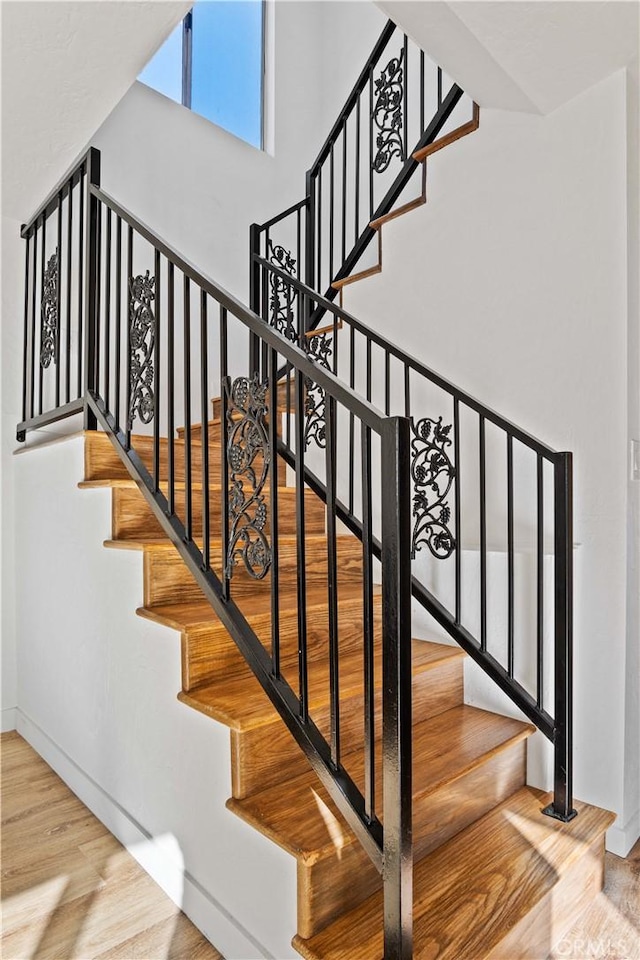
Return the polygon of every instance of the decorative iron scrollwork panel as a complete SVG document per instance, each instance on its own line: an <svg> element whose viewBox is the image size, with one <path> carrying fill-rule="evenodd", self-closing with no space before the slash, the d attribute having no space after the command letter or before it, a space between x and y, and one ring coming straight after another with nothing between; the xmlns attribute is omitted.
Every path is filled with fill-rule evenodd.
<svg viewBox="0 0 640 960"><path fill-rule="evenodd" d="M127 426L130 431L137 415L143 423L148 424L153 420L155 403L154 390L154 357L156 334L156 319L152 304L155 300L155 277L150 277L148 269L144 275L138 275L129 279L130 296L129 301L129 404Z"/></svg>
<svg viewBox="0 0 640 960"><path fill-rule="evenodd" d="M274 273L270 272L269 278L270 294L269 306L270 310L271 325L290 341L295 341L297 337L295 318L295 307L298 295L298 291L282 277ZM268 259L273 264L283 270L291 276L296 277L296 261L288 250L281 245L274 245L269 241Z"/></svg>
<svg viewBox="0 0 640 960"><path fill-rule="evenodd" d="M325 391L310 379L305 377L305 414L304 449L307 449L313 440L320 449L326 448L326 400ZM330 370L330 358L332 351L332 343L330 334L323 333L306 340L306 348L309 358L326 368Z"/></svg>
<svg viewBox="0 0 640 960"><path fill-rule="evenodd" d="M58 247L50 258L44 273L41 306L41 338L40 363L43 368L47 368L52 363L57 364L58 320L59 261L58 254Z"/></svg>
<svg viewBox="0 0 640 960"><path fill-rule="evenodd" d="M446 450L451 444L451 425L443 425L441 416L437 421L427 417L415 422L412 418L411 425L414 436L411 443L412 453L411 473L414 486L413 509L414 524L412 536L412 559L425 544L435 558L447 559L456 548L456 541L449 527L451 511L447 498L457 474Z"/></svg>
<svg viewBox="0 0 640 960"><path fill-rule="evenodd" d="M405 158L402 133L403 125L404 69L404 50L401 50L399 56L391 59L375 81L375 92L376 98L371 119L378 131L376 138L377 152L372 162L373 170L377 173L383 173L396 155L402 162Z"/></svg>
<svg viewBox="0 0 640 960"><path fill-rule="evenodd" d="M266 399L267 383L261 383L255 374L252 379L240 377L232 381L227 377L223 382L227 403L227 452L229 475L229 507L230 529L225 576L231 580L234 566L241 558L249 575L256 580L262 580L270 569L272 558L271 548L265 532L267 513L264 491L270 468L270 451L266 421L267 405Z"/></svg>

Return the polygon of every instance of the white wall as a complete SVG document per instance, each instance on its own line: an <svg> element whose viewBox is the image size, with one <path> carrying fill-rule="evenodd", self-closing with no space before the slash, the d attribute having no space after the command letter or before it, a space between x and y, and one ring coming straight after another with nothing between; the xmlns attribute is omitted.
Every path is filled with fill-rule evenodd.
<svg viewBox="0 0 640 960"><path fill-rule="evenodd" d="M181 686L179 633L135 616L143 596L141 553L103 549L102 541L110 536L110 490L79 491L76 485L83 475L83 440L80 436L15 456L15 503L20 519L16 548L19 730L133 852L156 879L193 918L227 958L295 956L289 944L295 929L295 861L224 809L231 792L229 730L179 703L175 697Z"/></svg>
<svg viewBox="0 0 640 960"><path fill-rule="evenodd" d="M575 795L617 812L621 819L611 833L611 844L619 850L626 844L623 811L624 754L639 747L636 729L625 748L625 698L627 431L627 238L625 75L621 71L545 118L484 109L477 132L435 155L428 163L428 205L385 226L383 274L347 288L344 307L382 331L390 332L399 345L554 447L575 451L576 604L575 609Z"/></svg>

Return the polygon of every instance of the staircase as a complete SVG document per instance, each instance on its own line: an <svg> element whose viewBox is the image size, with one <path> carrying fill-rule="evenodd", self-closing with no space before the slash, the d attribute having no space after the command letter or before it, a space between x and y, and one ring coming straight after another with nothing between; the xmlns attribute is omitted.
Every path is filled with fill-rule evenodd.
<svg viewBox="0 0 640 960"><path fill-rule="evenodd" d="M456 647L432 641L412 641L413 744L414 956L441 958L546 957L603 885L604 833L614 820L612 814L578 803L579 817L567 824L539 815L551 798L526 785L526 743L533 725L464 705L463 653ZM85 435L85 477L79 487L112 489L112 536L104 547L142 552L145 601L136 614L180 632L182 671L181 702L230 728L232 794L226 807L296 859L298 928L293 943L303 958L369 960L384 957L382 880L292 737L131 478L106 434L90 431ZM363 690L362 547L352 534L338 541L341 700L345 717L341 733L351 748L341 763L364 790L362 704ZM305 503L309 631L309 708L320 729L329 737L330 723L327 647L329 613L326 586L326 505L311 493ZM280 629L282 675L294 684L298 669L295 489L286 486L286 463L279 465ZM271 643L270 584L241 573L233 584L239 606L266 649ZM375 594L375 688L381 685L381 596ZM219 455L220 415L209 421L210 463ZM132 443L151 464L153 444L139 436ZM220 517L220 488L210 487L211 516ZM381 717L376 716L376 763L381 776ZM184 462L183 439L176 441L176 463ZM201 536L202 516L196 509L193 533ZM193 426L195 445L201 429Z"/></svg>
<svg viewBox="0 0 640 960"><path fill-rule="evenodd" d="M232 787L228 809L296 858L298 891L297 951L306 958L470 960L544 958L602 886L604 836L612 815L572 799L572 454L557 451L475 399L333 302L345 286L382 268L354 269L386 222L426 201L426 158L478 128L478 106L466 123L450 126L463 93L455 84L443 95L443 72L436 67L435 98L428 109L425 55L389 22L310 172L304 200L251 231L251 310L230 295L100 188L100 154L92 148L26 226L23 413L16 435L82 412L85 426L85 486L112 490L112 536L105 546L143 553L144 601L137 614L181 633L182 703L230 727ZM464 657L469 656L518 708L523 719L511 719L464 704ZM553 744L554 788L548 796L527 785L526 741L537 728ZM507 635L500 639L489 614L488 595L504 590ZM429 639L413 635L412 604L421 605L440 630ZM489 545L499 528L505 533L503 583L489 561ZM504 483L492 499L488 471L498 445L504 454ZM523 516L516 493L522 486L536 492L532 514ZM531 597L525 622L517 587L524 574ZM521 530L533 530L534 546L522 565ZM423 192L408 202L403 194L418 173ZM468 577L468 556L477 562L477 585ZM409 74L419 86L407 98Z"/></svg>

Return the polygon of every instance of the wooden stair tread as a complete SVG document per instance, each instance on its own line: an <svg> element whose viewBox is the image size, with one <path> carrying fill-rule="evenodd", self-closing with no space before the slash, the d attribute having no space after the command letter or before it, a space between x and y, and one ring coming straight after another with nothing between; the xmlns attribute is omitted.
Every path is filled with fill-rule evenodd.
<svg viewBox="0 0 640 960"><path fill-rule="evenodd" d="M183 603L174 603L140 608L136 611L138 615L178 630L184 630L220 623L212 606L205 599L201 601L191 601ZM243 613L250 623L255 619L271 615L271 600L270 593L264 593L251 598L250 603L243 603ZM307 613L327 607L327 587L307 587ZM279 598L281 615L285 615L287 609L297 610L297 592L294 587L280 592ZM351 601L362 601L361 587L345 585L340 591L340 603L345 604Z"/></svg>
<svg viewBox="0 0 640 960"><path fill-rule="evenodd" d="M188 693L182 693L177 696L180 701L238 731L249 730L280 718L252 672L246 676L217 680L195 688ZM329 702L328 663L326 659L318 660L313 659L308 662L309 707L311 716ZM358 694L362 687L363 668L361 652L348 652L340 657L340 692L342 701ZM431 666L433 662L433 656L423 650L425 643L413 640L412 662L414 674ZM295 683L294 677L297 673L297 667L293 662L284 660L283 671L291 683Z"/></svg>
<svg viewBox="0 0 640 960"><path fill-rule="evenodd" d="M497 752L533 733L535 728L528 724L465 705L461 705L428 719L413 724L413 798L424 797L475 768ZM293 855L308 862L335 851L338 836L341 848L357 840L344 822L333 802L314 774L309 773L241 800L229 799L227 807ZM343 758L343 766L358 783L362 778L363 759L362 748ZM378 784L382 782L381 748L377 743L376 776ZM434 665L440 650L435 650Z"/></svg>
<svg viewBox="0 0 640 960"><path fill-rule="evenodd" d="M167 537L160 536L156 537L107 539L103 542L103 546L108 549L145 550L168 549L175 549L173 542ZM336 548L338 552L338 580L340 580L340 571L339 567L341 556L355 552L357 556L361 556L362 548L360 541L350 534L336 536ZM280 534L278 538L278 544L283 553L288 550L294 552L297 546L297 537L293 534ZM310 533L305 536L305 543L316 549L327 542L327 535L323 533ZM214 536L209 540L213 560L221 555L222 539ZM202 542L200 537L196 535L193 539L199 548Z"/></svg>
<svg viewBox="0 0 640 960"><path fill-rule="evenodd" d="M474 102L472 120L464 124L447 134L417 151L412 154L413 159L419 162L423 161L429 156L446 147L456 141L478 129L480 112L478 104Z"/></svg>
<svg viewBox="0 0 640 960"><path fill-rule="evenodd" d="M552 798L525 786L484 816L418 862L414 870L414 957L432 960L452 960L489 958L507 932L514 929L606 830L615 818L613 814L577 801L578 818L566 824L542 815L541 810ZM383 960L383 921L381 892L377 892L356 908L344 914L311 939L294 938L293 946L309 960Z"/></svg>

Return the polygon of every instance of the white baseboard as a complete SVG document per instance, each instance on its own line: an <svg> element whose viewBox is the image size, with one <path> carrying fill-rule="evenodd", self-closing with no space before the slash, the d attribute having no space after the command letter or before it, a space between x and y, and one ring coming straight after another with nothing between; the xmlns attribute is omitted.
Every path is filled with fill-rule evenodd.
<svg viewBox="0 0 640 960"><path fill-rule="evenodd" d="M79 798L122 844L161 888L228 960L274 960L272 954L249 933L199 882L180 866L172 852L155 839L140 823L83 770L33 721L18 708L2 711L2 722L5 723L5 713L13 713L14 725L7 729L15 729L52 768Z"/></svg>
<svg viewBox="0 0 640 960"><path fill-rule="evenodd" d="M12 731L16 729L17 715L17 708L14 707L2 709L0 712L0 732L4 733Z"/></svg>
<svg viewBox="0 0 640 960"><path fill-rule="evenodd" d="M606 836L606 850L622 857L626 857L636 842L640 837L640 808L630 817L625 825L619 827L615 825L608 830Z"/></svg>

